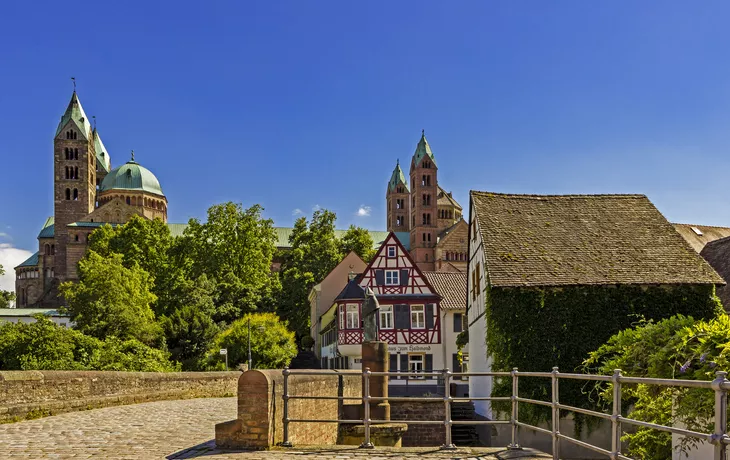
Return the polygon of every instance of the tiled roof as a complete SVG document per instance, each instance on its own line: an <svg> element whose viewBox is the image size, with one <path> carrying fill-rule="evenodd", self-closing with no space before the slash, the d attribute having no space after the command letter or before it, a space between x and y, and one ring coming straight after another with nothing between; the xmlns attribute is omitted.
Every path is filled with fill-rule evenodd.
<svg viewBox="0 0 730 460"><path fill-rule="evenodd" d="M39 256L39 252L36 252L15 268L26 267L30 267L37 266L38 264Z"/></svg>
<svg viewBox="0 0 730 460"><path fill-rule="evenodd" d="M644 195L570 195L558 196L514 195L472 191L470 195L483 242L490 284L494 286L541 286L631 284L724 284L722 280L707 262L698 255Z"/></svg>
<svg viewBox="0 0 730 460"><path fill-rule="evenodd" d="M431 285L442 298L440 305L442 309L465 309L467 304L467 277L466 273L445 272L423 272Z"/></svg>
<svg viewBox="0 0 730 460"><path fill-rule="evenodd" d="M693 248L696 252L700 253L707 243L730 236L730 228L726 227L699 225L676 223L672 224L679 233Z"/></svg>
<svg viewBox="0 0 730 460"><path fill-rule="evenodd" d="M727 283L730 278L730 236L707 243L700 254ZM730 284L717 288L716 292L726 310L730 308Z"/></svg>
<svg viewBox="0 0 730 460"><path fill-rule="evenodd" d="M437 205L446 206L453 206L461 210L462 208L460 204L454 199L450 193L446 191L440 186L438 186L438 194Z"/></svg>
<svg viewBox="0 0 730 460"><path fill-rule="evenodd" d="M101 165L105 172L109 172L111 168L110 156L100 137L98 132L95 128L93 132L94 137L95 149L96 157L99 164Z"/></svg>

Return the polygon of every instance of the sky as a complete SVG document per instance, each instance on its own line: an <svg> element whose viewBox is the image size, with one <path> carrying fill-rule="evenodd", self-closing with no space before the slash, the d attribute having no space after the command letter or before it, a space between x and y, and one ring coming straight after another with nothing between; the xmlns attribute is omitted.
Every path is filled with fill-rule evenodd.
<svg viewBox="0 0 730 460"><path fill-rule="evenodd" d="M297 217L320 207L336 211L340 228L353 224L384 231L386 185L397 159L407 167L423 128L437 160L439 183L467 209L469 190L535 194L645 193L671 222L730 226L727 179L730 166L730 64L728 57L730 3L724 2L540 1L237 1L177 2L12 2L3 6L3 26L0 30L0 120L5 133L0 164L0 264L11 269L38 248L36 237L44 220L53 213L52 174L53 135L73 91L71 76L76 78L79 97L88 116L94 116L115 168L127 161L133 148L137 161L156 174L169 201L169 222L185 222L192 217L204 219L208 206L230 200L248 206L259 203L277 226L290 226ZM0 288L12 289L13 279L0 277Z"/></svg>

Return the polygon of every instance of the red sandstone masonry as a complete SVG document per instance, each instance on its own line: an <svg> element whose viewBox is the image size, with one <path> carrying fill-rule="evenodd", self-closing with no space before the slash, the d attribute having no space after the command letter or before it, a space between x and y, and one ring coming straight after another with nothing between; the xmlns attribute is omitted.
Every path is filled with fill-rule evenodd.
<svg viewBox="0 0 730 460"><path fill-rule="evenodd" d="M236 383L241 372L188 372L166 373L98 371L0 371L0 423L79 410L151 401L203 397L215 397L232 396L236 394Z"/></svg>

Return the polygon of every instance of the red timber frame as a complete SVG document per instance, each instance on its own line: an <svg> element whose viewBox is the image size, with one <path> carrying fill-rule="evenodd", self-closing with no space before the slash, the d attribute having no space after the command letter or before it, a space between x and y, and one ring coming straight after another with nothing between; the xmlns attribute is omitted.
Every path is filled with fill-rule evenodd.
<svg viewBox="0 0 730 460"><path fill-rule="evenodd" d="M370 287L376 295L380 306L393 306L393 329L380 329L380 317L378 313L378 334L379 340L394 344L436 344L441 343L441 328L440 297L411 258L408 252L393 233L391 232L357 282L365 288ZM361 344L363 339L363 328L346 329L346 304L357 304L360 326L362 322L362 302L353 299L350 303L346 300L338 301L337 309L338 345L354 345ZM433 328L411 328L411 306L416 305L423 305L425 316L427 304L434 304ZM398 270L400 283L402 271L408 270L408 283L404 285L385 286L377 284L375 270ZM395 305L409 305L409 328L395 329ZM392 260L396 259L396 266L388 266L381 260ZM388 247L395 247L395 257L388 257ZM340 312L345 315L344 324L340 323Z"/></svg>

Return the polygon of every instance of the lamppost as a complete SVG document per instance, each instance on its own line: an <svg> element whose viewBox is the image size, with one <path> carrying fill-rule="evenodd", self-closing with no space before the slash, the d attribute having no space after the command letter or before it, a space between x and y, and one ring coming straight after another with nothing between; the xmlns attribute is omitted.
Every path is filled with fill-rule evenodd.
<svg viewBox="0 0 730 460"><path fill-rule="evenodd" d="M252 371L252 363L251 342L251 319L249 315L248 322L248 369ZM260 331L264 331L266 327L262 326L259 326L258 329Z"/></svg>

